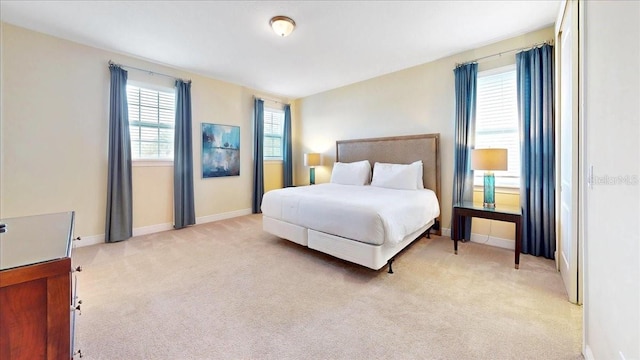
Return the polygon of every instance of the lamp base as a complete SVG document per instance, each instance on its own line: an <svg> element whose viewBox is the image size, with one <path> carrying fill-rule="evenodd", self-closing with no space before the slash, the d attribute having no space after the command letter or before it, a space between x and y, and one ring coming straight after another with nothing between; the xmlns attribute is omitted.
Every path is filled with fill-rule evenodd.
<svg viewBox="0 0 640 360"><path fill-rule="evenodd" d="M314 185L315 183L315 168L311 167L310 170L310 185Z"/></svg>
<svg viewBox="0 0 640 360"><path fill-rule="evenodd" d="M487 202L483 203L483 207L485 208L489 208L494 209L496 207L495 203L485 203Z"/></svg>
<svg viewBox="0 0 640 360"><path fill-rule="evenodd" d="M485 171L484 178L484 198L483 207L492 209L495 208L495 178L493 172L489 171Z"/></svg>

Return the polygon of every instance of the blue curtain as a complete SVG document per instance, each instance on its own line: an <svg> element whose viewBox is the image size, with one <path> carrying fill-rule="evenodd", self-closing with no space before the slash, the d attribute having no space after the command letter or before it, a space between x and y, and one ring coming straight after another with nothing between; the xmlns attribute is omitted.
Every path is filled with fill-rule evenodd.
<svg viewBox="0 0 640 360"><path fill-rule="evenodd" d="M176 105L175 126L174 149L174 228L179 229L196 223L194 201L193 166L192 133L191 83L191 81L186 82L178 79L176 82Z"/></svg>
<svg viewBox="0 0 640 360"><path fill-rule="evenodd" d="M454 154L453 193L452 202L454 204L464 201L473 201L473 172L470 165L471 150L475 144L475 124L477 89L477 63L459 65L454 71L455 79L456 112L455 117ZM451 230L455 227L465 229L462 235L464 240L470 240L471 230L471 217L461 219L459 223L454 225L454 220L452 217Z"/></svg>
<svg viewBox="0 0 640 360"><path fill-rule="evenodd" d="M555 175L554 120L554 86L553 47L549 45L543 46L516 54L518 107L521 142L521 181L520 198L523 215L522 253L553 259L556 247L555 218Z"/></svg>
<svg viewBox="0 0 640 360"><path fill-rule="evenodd" d="M261 213L261 204L264 191L264 180L263 157L264 120L264 101L260 99L255 99L254 104L254 168L253 191L252 213Z"/></svg>
<svg viewBox="0 0 640 360"><path fill-rule="evenodd" d="M132 237L132 173L131 148L129 128L127 96L126 88L127 80L127 71L112 63L109 67L110 71L109 145L108 156L108 176L106 210L105 242L117 242Z"/></svg>
<svg viewBox="0 0 640 360"><path fill-rule="evenodd" d="M291 126L291 116L290 105L284 105L284 118L283 141L283 183L284 187L289 187L293 185L293 164L292 149Z"/></svg>

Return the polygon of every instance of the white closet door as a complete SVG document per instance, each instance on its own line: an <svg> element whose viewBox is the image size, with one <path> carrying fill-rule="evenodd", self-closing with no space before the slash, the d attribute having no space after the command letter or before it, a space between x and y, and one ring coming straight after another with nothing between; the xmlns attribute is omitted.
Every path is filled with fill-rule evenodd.
<svg viewBox="0 0 640 360"><path fill-rule="evenodd" d="M581 254L578 232L579 210L578 206L579 186L579 132L578 122L579 116L578 57L579 59L577 24L577 2L567 2L557 36L556 67L559 71L556 84L559 91L556 98L559 104L557 114L559 124L558 147L559 166L556 173L559 180L558 193L559 206L557 207L558 225L558 250L556 254L559 269L562 276L569 300L574 303L581 303L579 280L579 258Z"/></svg>

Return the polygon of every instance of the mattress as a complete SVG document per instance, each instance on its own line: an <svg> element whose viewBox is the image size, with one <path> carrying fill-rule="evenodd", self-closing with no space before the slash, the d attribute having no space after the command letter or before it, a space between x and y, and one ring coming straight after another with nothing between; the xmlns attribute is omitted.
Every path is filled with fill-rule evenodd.
<svg viewBox="0 0 640 360"><path fill-rule="evenodd" d="M284 188L270 191L264 194L261 209L264 216L325 233L350 239L373 245L398 244L408 235L416 231L435 218L439 216L440 212L438 201L434 192L428 189L416 190L400 190L369 186L342 185L329 183L309 186Z"/></svg>

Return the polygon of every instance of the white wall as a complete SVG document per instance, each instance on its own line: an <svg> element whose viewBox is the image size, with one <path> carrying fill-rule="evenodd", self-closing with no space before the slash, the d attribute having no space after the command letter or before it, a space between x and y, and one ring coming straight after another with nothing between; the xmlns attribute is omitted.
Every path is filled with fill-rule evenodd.
<svg viewBox="0 0 640 360"><path fill-rule="evenodd" d="M252 195L253 151L253 95L257 93L251 89L130 57L93 48L7 24L1 22L0 136L0 217L4 218L72 210L76 211L76 235L98 239L104 234L108 148L109 60L193 81L192 89L195 211L199 222L250 212ZM170 228L173 222L173 171L171 166L158 167L133 167L133 195L134 229L153 230ZM201 126L203 122L241 126L241 176L202 179L200 162L201 148ZM173 88L174 79L129 69L129 80ZM285 102L286 100L267 94L256 94Z"/></svg>
<svg viewBox="0 0 640 360"><path fill-rule="evenodd" d="M298 142L294 143L294 156L298 162L294 165L296 183L307 183L309 175L308 169L302 166L301 158L305 152L321 152L325 158L325 166L316 168L316 183L328 182L335 157L335 140L429 133L441 133L441 199L443 228L450 228L453 166L453 141L455 110L454 79L453 68L459 63L553 39L553 26L544 29L442 59L344 87L296 100L295 114L299 122ZM515 52L480 62L478 70L482 71L515 63ZM493 221L491 233L507 239L514 239L514 224ZM485 221L474 219L473 233L485 234L490 230ZM498 194L498 200L513 204L519 202L518 194Z"/></svg>
<svg viewBox="0 0 640 360"><path fill-rule="evenodd" d="M586 189L585 276L584 322L586 357L600 360L627 359L640 359L640 129L640 1L581 1L585 16L580 20L584 25L584 81L583 118L586 130L586 163L593 166L594 184L592 189ZM622 177L619 182L613 182L618 176Z"/></svg>

